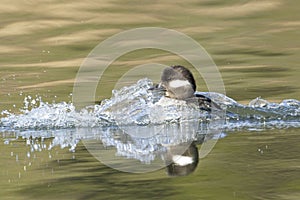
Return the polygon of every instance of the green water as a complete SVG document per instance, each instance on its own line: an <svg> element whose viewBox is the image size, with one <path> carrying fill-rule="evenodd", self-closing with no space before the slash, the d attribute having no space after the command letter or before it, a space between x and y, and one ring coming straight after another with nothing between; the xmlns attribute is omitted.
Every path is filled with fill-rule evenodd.
<svg viewBox="0 0 300 200"><path fill-rule="evenodd" d="M6 199L52 199L56 198L67 199L174 199L292 199L298 199L300 194L299 147L300 138L298 129L291 130L273 130L258 132L235 132L220 140L207 158L201 159L195 172L185 177L168 177L164 169L155 172L142 174L133 174L116 171L103 165L90 155L81 143L74 154L65 149L55 148L51 151L37 152L29 158L25 155L29 149L21 139L8 145L1 144L1 198ZM18 161L15 160L18 154Z"/></svg>
<svg viewBox="0 0 300 200"><path fill-rule="evenodd" d="M200 43L212 57L217 65L223 78L227 95L244 104L259 96L267 100L277 102L288 98L300 99L299 69L300 41L300 21L299 9L300 5L298 1L260 1L232 0L226 1L212 0L198 1L194 0L180 1L91 1L20 1L16 2L1 0L0 13L0 111L6 109L16 113L21 106L26 95L41 96L44 101L52 102L71 101L74 79L81 63L94 47L109 36L128 29L148 26L170 28L186 34ZM82 144L78 146L74 154L65 149L55 148L50 151L35 152L35 157L26 157L29 148L22 138L5 145L2 136L0 142L0 195L1 199L187 199L300 199L299 129L284 129L253 132L245 131L233 132L219 141L209 156L199 162L197 170L187 177L169 178L164 169L155 172L143 174L132 174L124 173L105 167L88 153ZM112 63L110 70L105 72L103 81L97 92L97 98L101 99L110 97L115 81L125 72L133 67L150 61L168 65L181 64L189 66L187 62L168 52L149 50L143 50L125 55ZM199 90L207 90L201 77L197 77Z"/></svg>

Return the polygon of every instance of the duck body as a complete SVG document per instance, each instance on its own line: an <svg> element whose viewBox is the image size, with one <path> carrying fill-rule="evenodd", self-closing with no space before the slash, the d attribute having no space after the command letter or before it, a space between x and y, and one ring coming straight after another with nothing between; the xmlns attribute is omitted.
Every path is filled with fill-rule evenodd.
<svg viewBox="0 0 300 200"><path fill-rule="evenodd" d="M183 66L177 65L168 67L163 70L161 77L161 82L155 88L165 91L165 96L171 98L179 100L183 100L188 103L195 104L202 110L211 111L213 108L220 109L220 107L210 99L210 98L200 94L195 94L196 90L196 83L192 73L188 69Z"/></svg>

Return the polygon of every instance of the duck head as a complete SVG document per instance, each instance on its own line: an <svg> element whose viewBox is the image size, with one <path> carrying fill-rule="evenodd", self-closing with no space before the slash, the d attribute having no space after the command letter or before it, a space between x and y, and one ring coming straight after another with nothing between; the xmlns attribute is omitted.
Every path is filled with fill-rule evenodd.
<svg viewBox="0 0 300 200"><path fill-rule="evenodd" d="M166 91L166 96L172 98L176 99L183 100L193 97L195 92L196 88L195 80L191 72L186 68L182 66L178 65L174 66L173 66L165 68L162 73L161 77L161 81L159 85L158 84L158 88L163 89Z"/></svg>

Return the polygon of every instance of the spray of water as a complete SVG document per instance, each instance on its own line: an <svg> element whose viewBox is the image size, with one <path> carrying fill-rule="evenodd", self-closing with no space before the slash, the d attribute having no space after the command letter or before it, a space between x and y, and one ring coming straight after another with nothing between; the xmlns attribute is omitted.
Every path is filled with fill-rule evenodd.
<svg viewBox="0 0 300 200"><path fill-rule="evenodd" d="M111 98L102 101L100 105L92 105L80 110L76 110L73 104L64 102L56 103L45 103L40 97L34 98L27 96L24 100L24 107L20 109L21 114L15 114L8 111L2 111L0 121L0 130L5 144L9 144L11 140L20 137L24 138L31 147L32 151L39 151L45 149L49 150L55 146L69 147L70 151L74 151L77 143L81 140L101 140L105 146L113 146L117 148L117 154L129 158L134 158L146 163L150 163L158 156L158 152L165 152L169 144L178 144L195 140L201 140L208 130L208 126L214 117L208 112L204 111L200 111L182 101L167 98L147 90L153 86L152 80L146 79L141 79L136 84L114 91ZM209 129L217 128L215 129L223 128L225 132L243 129L251 131L258 131L263 129L300 127L300 101L293 99L284 100L280 103L271 103L260 98L256 98L247 105L241 105L234 100L222 94L210 92L208 93L203 92L198 94L208 96L223 109L227 109L225 124L217 124ZM197 127L196 131L185 131L176 135L174 129L179 123L184 127L185 120L192 120L196 119L195 123L184 128L183 130L193 130ZM52 142L46 145L42 140L35 140L35 138L53 138ZM155 133L159 132L159 135L149 135L151 131ZM140 134L146 134L147 138L140 137ZM130 133L130 135L125 136L124 130ZM130 129L133 124L135 128ZM118 129L121 125L122 130Z"/></svg>

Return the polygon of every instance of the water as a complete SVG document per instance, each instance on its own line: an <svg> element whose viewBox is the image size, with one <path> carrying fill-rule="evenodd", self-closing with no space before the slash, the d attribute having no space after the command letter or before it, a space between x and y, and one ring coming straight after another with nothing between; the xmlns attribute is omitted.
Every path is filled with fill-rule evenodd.
<svg viewBox="0 0 300 200"><path fill-rule="evenodd" d="M61 148L68 148L70 152L75 152L78 142L83 141L87 148L94 148L90 152L101 161L110 166L123 171L134 172L146 172L156 170L166 166L167 154L170 150L170 145L174 149L184 143L180 155L195 141L204 144L211 140L215 140L226 136L226 133L238 130L255 131L262 131L268 129L288 129L300 127L300 102L294 99L284 100L280 103L270 103L260 98L253 99L247 107L222 94L214 93L198 93L209 97L221 107L215 112L209 112L198 108L186 102L167 98L158 92L149 90L154 85L150 79L141 79L136 84L114 91L111 99L103 100L100 105L93 105L77 111L72 103L44 103L41 98L33 98L29 96L24 99L24 107L20 110L22 114L14 114L3 110L0 127L4 144L8 145L19 138L26 140L26 146L30 146L30 153L26 154L29 158L35 151L50 151L57 146ZM103 159L108 152L99 153L104 149L113 147L117 150L115 155L107 155L138 160L145 171L137 169L137 164L126 166L128 168L119 167L120 163L112 164L114 158ZM145 164L153 165L159 156L164 163L147 170ZM44 144L44 139L52 139L50 143ZM226 108L226 115L224 119L222 113Z"/></svg>
<svg viewBox="0 0 300 200"><path fill-rule="evenodd" d="M67 188L66 199L74 195L71 188L75 188L93 195L98 194L90 183L95 182L99 185L110 185L114 182L135 185L131 180L140 179L134 174L118 174L125 179L116 179L117 170L136 173L147 172L139 182L151 186L156 191L162 189L157 184L164 188L170 182L162 172L173 176L184 175L191 178L194 183L191 187L201 186L201 189L209 190L208 181L210 179L220 182L218 177L222 176L223 184L229 181L224 174L228 176L236 176L247 183L247 190L235 183L234 188L218 189L224 194L234 197L238 196L245 197L249 188L254 187L256 192L263 193L270 183L261 178L262 185L253 184L249 178L238 175L243 173L258 174L264 173L278 183L276 190L280 190L286 181L297 184L298 178L285 178L283 169L288 166L290 171L297 173L298 160L287 154L297 148L299 135L296 128L300 127L300 102L292 99L284 100L280 103L270 103L260 98L253 99L248 106L242 105L227 96L216 93L199 93L208 96L223 108L227 108L226 120L221 123L213 123L219 116L214 116L209 112L197 109L184 102L163 97L162 95L148 90L154 84L148 79L142 79L135 84L113 92L112 98L105 100L99 105L93 105L79 111L70 103L46 103L40 98L24 97L24 108L20 109L21 114L14 114L7 111L2 112L0 131L4 147L10 149L9 153L4 153L6 162L14 163L15 169L8 169L2 172L8 185L15 185L21 188L20 192L34 198L38 193L41 198L46 198L42 191L62 190ZM216 140L217 138L222 147L216 146L216 150L212 150L207 158L198 160L190 169L173 169L179 165L172 165L176 155L180 155L186 151L201 153L201 144ZM26 182L37 182L36 178L29 178L31 173L38 173L44 181L42 185L22 186ZM294 135L294 141L281 135L280 130L288 130L289 134ZM162 194L170 197L179 194L162 190ZM173 186L180 190L185 190L183 186L177 185L176 180ZM210 130L220 129L217 134L211 134ZM229 149L234 149L234 156L225 155L230 153ZM113 196L124 196L123 192L119 191ZM270 161L273 165L272 170L266 167ZM49 192L46 196L53 198L55 193ZM127 194L138 197L133 190ZM104 167L95 158L103 163L111 168ZM206 173L210 174L208 179L202 175ZM177 180L190 182L189 178ZM67 175L62 173L66 170L71 170ZM83 187L81 181L89 184ZM134 106L129 106L130 102L134 102ZM286 150L281 148L288 144ZM149 176L156 177L150 181ZM225 165L221 168L217 168L218 165ZM111 186L117 190L119 186ZM247 161L241 161L243 156ZM164 167L169 164L174 167ZM71 180L72 186L67 186ZM273 187L270 196L275 191ZM238 140L242 137L244 142ZM127 112L128 116L122 116Z"/></svg>
<svg viewBox="0 0 300 200"><path fill-rule="evenodd" d="M30 172L34 165L42 169L42 177L50 182L43 186L32 186L29 190L46 187L67 187L60 184L70 178L58 178L54 183L51 177L61 176L56 172L64 168L64 162L71 162L66 169L71 170L81 162L78 158L82 153L82 149L88 148L89 160L94 157L93 161L86 167L90 168L90 164L96 162L94 158L111 168L98 169L99 163L93 171L107 171L116 170L133 173L146 173L146 177L152 173L164 171L170 176L198 176L197 168L201 167L200 174L202 174L203 167L202 162L206 163L204 158L208 156L213 161L215 156L213 148L218 140L228 142L231 147L223 147L222 154L226 157L226 148L233 149L239 148L246 162L246 169L260 173L262 169L255 169L251 159L258 160L252 156L260 156L261 162L274 162L272 158L275 152L280 158L283 153L282 159L288 159L285 151L279 151L278 140L283 137L276 131L285 130L292 131L293 137L300 138L293 131L300 127L300 101L293 99L284 100L280 103L271 103L258 97L245 106L222 94L203 92L198 94L207 95L223 109L227 109L224 120L219 120L223 115L201 110L182 101L166 98L160 93L148 89L154 86L150 79L141 79L136 84L113 91L112 98L103 100L100 105L92 105L78 111L71 102L51 103L43 102L41 97L34 98L30 96L25 97L24 106L17 115L6 110L2 112L0 127L1 137L5 148L13 148L5 158L16 164L17 174L11 174L11 169L6 170L4 177L7 177L8 184L21 183L28 174L37 172ZM249 140L244 145L249 145L254 141L258 141L253 147L243 149L243 143L233 144L232 136L236 137L240 135L240 131L247 132L242 134L243 140ZM298 167L297 161L293 157L288 162L292 171ZM239 166L237 158L229 162L232 166L229 170L233 170ZM177 157L183 154L192 156L192 160L184 160ZM240 193L244 195L241 189L236 189L229 195L233 197ZM298 144L296 140L286 144L293 149ZM216 178L224 170L219 169L211 178ZM188 168L175 163L190 163ZM214 173L214 166L208 166L210 173ZM279 171L275 170L273 176L278 176ZM224 158L218 157L219 163ZM231 141L225 141L228 136ZM205 178L200 184L205 184ZM15 146L19 146L15 153ZM40 158L41 154L47 155ZM39 163L44 163L42 168ZM83 170L83 165L78 169ZM204 171L208 168L204 166ZM282 168L281 164L277 167ZM162 183L165 182L159 178ZM247 149L250 153L246 153Z"/></svg>
<svg viewBox="0 0 300 200"><path fill-rule="evenodd" d="M1 114L0 155L0 199L213 199L258 199L300 199L299 142L299 102L300 96L299 71L299 1L248 1L244 0L182 1L127 1L122 5L116 1L106 0L98 1L88 0L83 2L75 0L70 5L63 1L10 1L2 0L0 24L0 110ZM201 44L211 56L220 70L228 98L222 95L209 93L215 100L227 104L226 123L222 125L221 133L213 131L215 126L219 131L219 123L209 126L214 116L207 117L207 113L199 113L175 101L160 101L175 106L167 107L157 104L157 112L164 108L170 115L153 118L149 110L134 110L134 118L125 118L131 126L122 125L122 112L112 116L111 92L122 75L135 67L151 63L160 63L168 66L178 64L194 69L187 61L171 53L152 49L147 49L131 52L117 59L104 74L96 92L96 100L109 99L101 104L78 112L71 103L74 79L83 60L99 42L121 31L145 26L170 28L185 33ZM108 167L91 151L93 146L104 147L100 140L105 142L106 161L117 158L108 164L112 165L124 163L123 167L135 165L143 170L148 166L162 166L174 159L169 152L182 151L181 146L174 148L168 144L185 142L183 147L190 145L189 152L203 152L205 144L212 144L217 140L209 154L202 153L195 169L188 176L170 177L173 168L163 168L145 173L127 173ZM196 127L186 119L186 126L197 132L181 132L176 126L185 115L174 111L184 109L203 121ZM157 141L137 136L138 132L146 134L144 127L151 130L150 134L165 130L173 130L173 135L166 135ZM154 104L157 100L145 93L137 92L142 96L134 96L135 106L150 101ZM208 91L201 76L193 71L199 91ZM147 77L156 82L160 75L159 71ZM130 76L132 80L137 81L146 76ZM124 130L130 134L124 138ZM134 150L139 150L139 154L133 154ZM149 125L155 121L154 128ZM141 129L134 133L137 126Z"/></svg>
<svg viewBox="0 0 300 200"><path fill-rule="evenodd" d="M21 132L31 130L47 130L64 129L84 127L96 127L109 126L113 124L123 125L136 125L159 124L197 118L205 121L209 116L209 112L201 110L201 111L185 102L163 97L161 94L156 94L148 89L154 86L150 79L142 79L132 86L124 88L119 91L115 90L111 99L103 100L100 105L93 105L79 111L75 109L72 103L61 102L61 103L44 103L40 97L35 99L29 96L24 99L24 108L20 109L21 114L13 114L6 110L2 111L1 126L1 131L16 131ZM271 103L259 97L251 101L248 106L240 104L225 95L211 92L196 92L209 97L221 107L227 110L226 121L224 125L226 130L244 129L248 130L258 128L299 128L300 101L293 99L288 99L284 100L280 103Z"/></svg>

